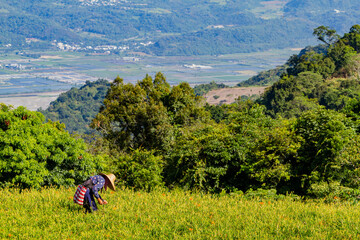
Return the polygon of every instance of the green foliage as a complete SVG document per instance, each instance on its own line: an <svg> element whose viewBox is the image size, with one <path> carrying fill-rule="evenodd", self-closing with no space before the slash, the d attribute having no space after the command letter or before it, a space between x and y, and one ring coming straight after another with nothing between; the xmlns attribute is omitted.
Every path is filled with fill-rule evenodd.
<svg viewBox="0 0 360 240"><path fill-rule="evenodd" d="M252 178L257 180L262 187L267 188L277 188L280 192L284 193L288 190L294 190L281 186L287 184L292 175L291 170L291 162L296 158L299 145L296 140L297 138L290 128L290 122L284 120L274 123L270 128L262 130L263 132L256 141L256 145L250 149L249 156L250 161L253 172L251 175Z"/></svg>
<svg viewBox="0 0 360 240"><path fill-rule="evenodd" d="M197 85L193 88L196 95L198 95L202 96L209 92L209 91L217 89L229 87L222 83L219 84L214 81L213 81L207 84L203 84Z"/></svg>
<svg viewBox="0 0 360 240"><path fill-rule="evenodd" d="M142 147L146 149L154 148L163 149L170 138L171 130L170 119L167 113L166 108L162 102L165 97L170 91L170 87L161 74L157 74L154 81L150 76L146 76L143 80L134 85L130 83L124 84L122 78L117 77L111 85L110 89L104 101L104 105L92 122L92 127L101 131L107 139L111 142L113 147L120 149L125 149Z"/></svg>
<svg viewBox="0 0 360 240"><path fill-rule="evenodd" d="M225 104L219 105L211 105L207 103L206 103L205 107L204 107L206 111L207 111L211 114L211 118L217 123L218 123L223 120L227 118L229 114L228 112L229 110L229 105Z"/></svg>
<svg viewBox="0 0 360 240"><path fill-rule="evenodd" d="M161 187L165 184L162 180L162 174L164 162L161 156L155 156L153 151L149 151L140 149L136 149L128 154L120 154L117 158L113 163L115 166L114 174L119 177L118 184L133 188L137 190L141 189L148 191L152 190L157 187Z"/></svg>
<svg viewBox="0 0 360 240"><path fill-rule="evenodd" d="M243 108L239 111L232 113L227 120L230 124L233 134L235 134L236 140L243 148L242 152L243 156L238 163L233 162L234 166L231 167L232 171L236 170L236 178L241 184L237 183L237 187L242 190L250 188L256 189L260 187L266 189L275 188L282 192L286 192L282 187L290 178L291 174L290 169L290 164L297 154L298 145L296 142L296 137L291 130L291 124L287 121L277 121L266 115L264 106L254 105L252 106Z"/></svg>
<svg viewBox="0 0 360 240"><path fill-rule="evenodd" d="M348 145L351 140L355 137L355 131L351 126L350 121L342 114L331 110L319 109L318 110L305 112L297 119L294 128L296 133L301 139L300 141L301 145L298 151L299 156L297 160L293 165L294 174L300 180L303 191L307 191L312 188L313 184L320 184L323 182L337 182L341 183L347 168L344 164L343 159L339 158L340 155ZM351 163L352 164L357 164L357 160ZM310 192L314 191L313 188Z"/></svg>
<svg viewBox="0 0 360 240"><path fill-rule="evenodd" d="M208 116L202 107L202 102L201 97L195 96L193 90L188 83L182 83L171 88L164 77L161 73L157 73L154 80L148 75L141 81L134 85L130 83L125 85L120 77L115 79L104 101L104 105L92 123L92 127L100 131L111 143L112 147L121 150L135 149L139 148L164 150L168 148L175 125L190 125L198 121L208 120Z"/></svg>
<svg viewBox="0 0 360 240"><path fill-rule="evenodd" d="M334 61L336 68L336 70L338 70L342 68L348 64L352 56L353 56L357 53L356 52L350 45L346 45L343 40L341 40L330 46L328 53L329 57Z"/></svg>
<svg viewBox="0 0 360 240"><path fill-rule="evenodd" d="M82 140L73 138L64 129L64 125L57 122L53 122L43 123L44 118L41 113L29 111L22 107L15 109L2 104L0 111L0 175L1 185L17 185L22 188L32 187L37 188L41 186L50 185L60 186L61 185L69 186L82 181L91 174L100 168L100 158L93 156L86 152L86 145Z"/></svg>
<svg viewBox="0 0 360 240"><path fill-rule="evenodd" d="M204 103L204 99L200 96L196 96L193 90L187 82L183 82L178 85L173 87L171 91L164 101L164 105L167 107L168 115L170 116L172 125L190 125L199 121L204 122L202 121L207 121L209 116L206 113L203 108Z"/></svg>
<svg viewBox="0 0 360 240"><path fill-rule="evenodd" d="M335 64L331 58L326 57L322 54L315 53L314 51L310 51L300 56L296 55L294 55L290 57L287 63L290 66L287 70L287 74L296 76L300 73L304 72L309 71L320 74L325 78L327 78L332 75L335 71Z"/></svg>
<svg viewBox="0 0 360 240"><path fill-rule="evenodd" d="M345 33L342 39L346 44L350 46L358 53L360 52L360 25L355 25L351 27L349 33Z"/></svg>
<svg viewBox="0 0 360 240"><path fill-rule="evenodd" d="M283 65L272 69L261 72L255 76L252 77L245 81L239 83L236 85L240 87L253 86L257 86L257 85L261 86L265 86L270 85L278 81L283 74L286 73L287 65Z"/></svg>
<svg viewBox="0 0 360 240"><path fill-rule="evenodd" d="M264 107L256 105L251 106L239 105L239 109L229 112L229 116L224 120L224 124L200 125L182 129L178 134L174 145L166 158L165 177L168 185L177 185L191 189L193 188L213 192L220 192L224 189L228 191L239 189L245 191L250 188L281 188L281 184L288 181L291 175L290 168L290 162L295 157L298 146L295 141L288 122L284 121L277 124L276 121L265 115Z"/></svg>
<svg viewBox="0 0 360 240"><path fill-rule="evenodd" d="M222 188L226 188L226 183L229 179L228 172L232 163L237 161L239 152L236 149L240 147L228 130L225 126L201 125L195 125L191 127L182 129L178 134L175 145L171 149L167 156L165 170L166 181L168 185L182 186L188 189L195 189L213 192L219 192Z"/></svg>
<svg viewBox="0 0 360 240"><path fill-rule="evenodd" d="M265 92L261 101L266 107L268 113L272 116L280 115L287 118L297 116L302 112L311 109L317 108L318 106L315 99L313 100L308 97L312 97L312 92L320 86L323 82L321 75L315 73L309 72L301 72L298 77L289 76L285 76L279 81L275 83Z"/></svg>
<svg viewBox="0 0 360 240"><path fill-rule="evenodd" d="M338 40L340 37L337 33L336 35L336 30L332 29L331 29L328 27L322 26L318 26L320 27L315 28L313 34L314 35L321 41L328 45L330 45Z"/></svg>
<svg viewBox="0 0 360 240"><path fill-rule="evenodd" d="M80 88L74 88L60 95L55 101L51 102L49 107L45 110L39 110L48 119L52 121L59 121L65 124L67 130L71 133L89 134L94 132L89 126L89 125L98 112L101 106L107 92L110 86L109 82L105 80L98 80L94 82L88 82Z"/></svg>

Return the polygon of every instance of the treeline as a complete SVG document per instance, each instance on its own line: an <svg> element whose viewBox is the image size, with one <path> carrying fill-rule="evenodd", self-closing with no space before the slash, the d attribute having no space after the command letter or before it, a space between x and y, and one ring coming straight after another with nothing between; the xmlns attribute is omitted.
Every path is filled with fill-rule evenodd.
<svg viewBox="0 0 360 240"><path fill-rule="evenodd" d="M77 181L92 171L100 170L111 171L119 177L117 184L139 189L149 190L158 187L194 189L214 193L273 189L282 194L291 193L311 197L331 197L354 198L359 195L360 137L359 133L360 95L360 85L358 73L359 54L357 48L360 37L359 25L354 25L349 32L340 37L334 30L323 26L314 30L314 35L326 45L325 51L308 51L290 58L280 80L270 87L258 101L238 101L230 105L206 106L203 98L195 93L187 82L171 87L163 74L157 73L154 78L147 76L135 84L125 83L119 76L112 82L99 111L90 123L91 127L100 133L100 137L92 137L86 152L82 140L72 139L59 123L40 123L44 119L40 114L20 108L13 110L3 105L0 117L1 154L0 175L3 185L18 184L22 186L67 185Z"/></svg>
<svg viewBox="0 0 360 240"><path fill-rule="evenodd" d="M277 115L285 117L297 117L302 111L313 109L320 105L332 110L347 112L347 114L353 114L356 102L359 98L359 64L360 25L354 25L349 32L340 37L335 30L322 26L315 29L314 34L317 38L325 44L326 48L325 52L319 51L308 51L301 55L293 55L287 62L288 68L279 81L275 83L266 91L261 100L260 103L266 106L268 114L274 117Z"/></svg>
<svg viewBox="0 0 360 240"><path fill-rule="evenodd" d="M284 63L284 65L277 67L274 69L266 70L261 72L245 81L241 82L236 85L239 87L258 86L269 86L274 83L278 81L282 75L286 72L287 67Z"/></svg>
<svg viewBox="0 0 360 240"><path fill-rule="evenodd" d="M197 95L203 96L207 93L212 90L224 88L227 88L228 86L222 83L219 84L214 81L209 82L211 83L205 84L201 84L197 85L192 89L194 89L194 93Z"/></svg>

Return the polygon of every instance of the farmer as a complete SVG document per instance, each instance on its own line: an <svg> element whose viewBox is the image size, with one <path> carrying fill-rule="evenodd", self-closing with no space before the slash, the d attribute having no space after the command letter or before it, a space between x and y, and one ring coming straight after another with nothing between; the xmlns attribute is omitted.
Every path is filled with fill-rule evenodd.
<svg viewBox="0 0 360 240"><path fill-rule="evenodd" d="M92 176L87 179L83 184L79 185L77 190L74 196L74 202L80 204L85 208L85 213L90 213L97 210L97 207L95 199L96 198L99 204L102 205L109 203L99 195L99 191L103 189L107 190L107 187L115 191L115 187L114 182L116 178L114 174L109 174L99 173L98 175Z"/></svg>

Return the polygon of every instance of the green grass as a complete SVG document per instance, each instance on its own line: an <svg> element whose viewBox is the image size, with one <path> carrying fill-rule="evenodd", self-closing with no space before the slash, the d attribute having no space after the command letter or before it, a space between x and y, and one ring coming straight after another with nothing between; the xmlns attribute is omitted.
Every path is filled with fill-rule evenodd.
<svg viewBox="0 0 360 240"><path fill-rule="evenodd" d="M2 198L0 206L0 239L147 239L360 239L360 216L359 205L339 202L330 204L311 202L295 201L289 198L281 200L248 200L242 196L218 196L180 191L172 191L158 190L150 193L142 192L136 192L126 189L104 193L103 197L110 203L101 207L95 214L84 214L81 207L73 203L72 199L75 189L51 189L35 190L19 192L6 189L0 191Z"/></svg>

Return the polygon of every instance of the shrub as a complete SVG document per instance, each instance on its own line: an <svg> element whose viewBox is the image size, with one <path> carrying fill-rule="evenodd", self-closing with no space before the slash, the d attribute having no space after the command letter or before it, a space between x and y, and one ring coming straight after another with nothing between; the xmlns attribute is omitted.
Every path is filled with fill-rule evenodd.
<svg viewBox="0 0 360 240"><path fill-rule="evenodd" d="M119 157L114 164L116 165L115 175L119 177L119 183L124 185L128 187L132 187L135 189L141 189L149 191L157 187L161 187L164 185L162 180L163 164L163 160L161 156L155 156L153 152L145 150L139 149L135 149L132 153L128 154L124 154Z"/></svg>
<svg viewBox="0 0 360 240"><path fill-rule="evenodd" d="M23 107L14 109L1 103L0 108L0 185L17 185L22 188L32 187L37 188L46 185L62 185L69 186L81 181L100 168L100 159L86 152L86 146L83 140L71 137L69 133L64 130L64 125L57 122L52 122L44 123L44 116L40 113L30 111Z"/></svg>

